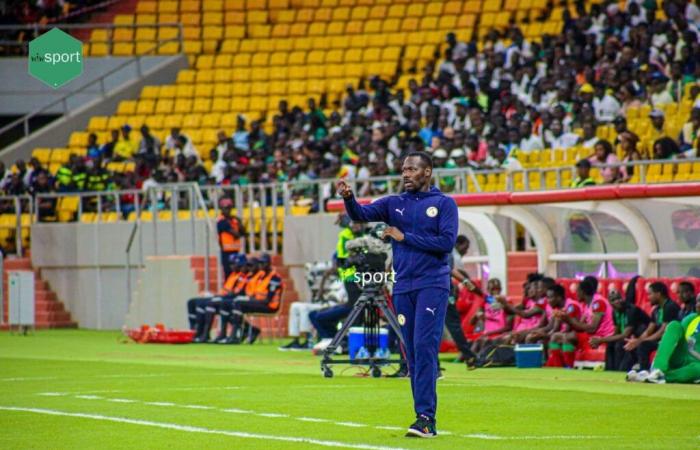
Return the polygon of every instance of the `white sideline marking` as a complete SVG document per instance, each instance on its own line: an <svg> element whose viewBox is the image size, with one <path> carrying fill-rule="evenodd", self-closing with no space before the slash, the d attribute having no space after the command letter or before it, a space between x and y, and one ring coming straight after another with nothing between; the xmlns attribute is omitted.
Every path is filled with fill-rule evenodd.
<svg viewBox="0 0 700 450"><path fill-rule="evenodd" d="M137 400L108 398L91 395L72 395L76 398L91 400L103 400L118 403L139 403L152 406L169 407L203 410L213 410L236 414L250 414L267 418L288 418L304 422L321 423L327 423L338 426L357 428L366 427L382 430L401 431L405 428L393 426L378 426L346 421L335 421L328 419L309 417L294 417L287 414L277 413L266 413L235 408L219 408L203 405L176 404L169 402L150 402ZM481 433L465 434L460 434L440 429L439 434L445 436L454 436L467 439L490 440L510 440L514 441L555 440L564 439L597 440L613 439L613 436L579 435L553 435L531 436L505 436ZM71 395L70 393L50 393L38 393L37 395L57 397Z"/></svg>
<svg viewBox="0 0 700 450"><path fill-rule="evenodd" d="M230 408L228 409L224 409L221 411L225 412L239 414L249 414L254 412L252 411L245 410L234 408Z"/></svg>
<svg viewBox="0 0 700 450"><path fill-rule="evenodd" d="M55 380L59 378L57 377L16 377L12 378L6 378L0 379L0 381L6 382L21 381L36 381Z"/></svg>
<svg viewBox="0 0 700 450"><path fill-rule="evenodd" d="M192 426L142 420L93 414L67 412L47 409L16 407L0 406L0 410L23 412L30 412L40 414L81 418L129 424L153 427L186 432L220 435L242 438L276 441L310 444L327 447L335 447L350 448L366 450L406 450L398 447L377 446L366 444L358 444L335 441L330 441L301 437L270 435L224 430L219 430Z"/></svg>
<svg viewBox="0 0 700 450"><path fill-rule="evenodd" d="M358 428L361 427L365 427L368 425L358 423L350 422L334 422L335 425L350 427Z"/></svg>

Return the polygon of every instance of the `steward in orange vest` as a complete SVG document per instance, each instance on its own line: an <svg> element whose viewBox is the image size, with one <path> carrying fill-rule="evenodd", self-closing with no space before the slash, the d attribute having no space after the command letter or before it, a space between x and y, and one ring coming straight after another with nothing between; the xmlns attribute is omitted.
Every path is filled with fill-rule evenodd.
<svg viewBox="0 0 700 450"><path fill-rule="evenodd" d="M271 264L271 257L267 254L262 254L259 260L258 270L247 283L245 290L245 298L241 297L234 299L229 319L233 326L233 332L225 343L241 343L246 335L249 334L248 343L254 343L260 332L260 328L254 327L250 329L250 325L244 319L244 313L275 313L280 308L283 285L281 277L274 269ZM222 307L222 318L224 309Z"/></svg>
<svg viewBox="0 0 700 450"><path fill-rule="evenodd" d="M231 272L231 263L242 250L242 237L245 235L246 231L240 219L231 215L233 204L232 200L228 198L224 198L219 202L221 213L217 221L217 226L218 238L221 251L221 261L226 278Z"/></svg>

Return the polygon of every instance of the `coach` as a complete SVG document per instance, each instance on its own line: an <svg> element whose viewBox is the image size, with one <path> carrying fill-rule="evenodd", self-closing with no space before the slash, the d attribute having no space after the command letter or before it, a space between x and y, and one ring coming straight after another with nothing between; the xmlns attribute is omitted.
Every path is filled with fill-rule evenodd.
<svg viewBox="0 0 700 450"><path fill-rule="evenodd" d="M384 197L366 206L359 205L354 197L350 187L342 180L337 183L338 193L344 198L346 211L352 219L367 222L386 222L389 226L382 237L392 239L393 264L396 275L393 291L393 300L406 344L406 349L415 409L417 420L408 430L406 436L427 437L437 436L435 418L437 401L436 384L438 373L438 355L450 289L450 275L449 256L455 244L458 227L457 205L452 199L430 185L433 167L431 156L423 152L411 152L405 158L402 169L405 193Z"/></svg>

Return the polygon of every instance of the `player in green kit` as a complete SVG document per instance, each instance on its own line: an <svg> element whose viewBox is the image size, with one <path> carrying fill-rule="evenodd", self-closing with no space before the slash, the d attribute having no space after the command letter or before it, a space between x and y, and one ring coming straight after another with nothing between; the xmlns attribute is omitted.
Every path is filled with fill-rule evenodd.
<svg viewBox="0 0 700 450"><path fill-rule="evenodd" d="M700 302L696 308L696 312L685 317L681 322L673 321L668 324L661 340L649 375L644 381L651 383L700 383Z"/></svg>

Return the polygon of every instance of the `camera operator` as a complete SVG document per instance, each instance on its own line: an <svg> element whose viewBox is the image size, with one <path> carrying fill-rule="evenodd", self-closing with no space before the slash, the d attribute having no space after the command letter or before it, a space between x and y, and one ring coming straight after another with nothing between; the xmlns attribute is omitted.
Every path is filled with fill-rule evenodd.
<svg viewBox="0 0 700 450"><path fill-rule="evenodd" d="M406 437L436 437L435 415L437 402L436 385L438 374L438 356L450 290L450 275L449 256L456 242L458 223L457 205L453 199L446 196L431 184L433 165L432 158L424 152L409 152L403 162L402 171L405 193L384 197L366 206L359 205L347 183L341 179L337 184L337 191L344 198L346 211L352 219L370 222L384 222L389 225L383 233L383 238L392 240L393 266L396 273L393 295L393 300L402 330L405 343L417 420L409 427Z"/></svg>
<svg viewBox="0 0 700 450"><path fill-rule="evenodd" d="M337 324L349 314L361 294L361 289L355 282L355 276L356 268L348 260L350 255L347 247L347 243L362 236L365 230L365 223L358 221L352 221L346 216L341 216L339 222L342 228L339 234L336 249L336 258L339 277L343 283L347 294L348 301L329 308L310 312L309 319L318 333L319 339L326 340L323 344L329 343L337 331ZM323 345L318 350L324 349Z"/></svg>

